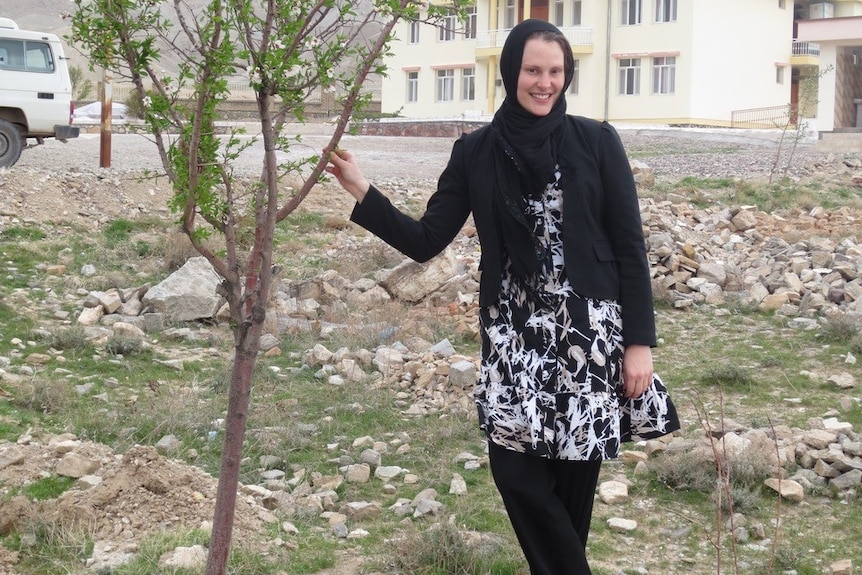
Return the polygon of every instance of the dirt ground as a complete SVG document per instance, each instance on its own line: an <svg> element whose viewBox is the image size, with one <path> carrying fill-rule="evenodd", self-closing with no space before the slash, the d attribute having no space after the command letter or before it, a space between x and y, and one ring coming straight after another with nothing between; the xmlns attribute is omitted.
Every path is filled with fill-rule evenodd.
<svg viewBox="0 0 862 575"><path fill-rule="evenodd" d="M217 481L195 467L163 457L150 447L137 447L124 454L116 454L104 445L78 442L75 438L26 436L16 444L0 445L0 485L7 489L19 487L55 473L58 464L71 448L97 464L102 481L86 490L71 490L44 508L21 497L0 504L0 533L6 533L27 516L39 515L85 526L106 546L105 561L128 550L149 533L177 524L202 525L211 520ZM166 205L172 194L165 178L141 179L142 169L159 169L152 144L135 135L114 138L114 161L112 169L98 169L98 139L86 137L65 145L53 142L25 152L20 163L11 169L0 171L0 228L31 223L50 223L59 234L65 225L95 229L118 218L171 217ZM429 192L452 147L450 139L406 138L377 147L364 140L362 145L347 138L342 145L359 155L367 176L394 190L407 185ZM304 209L347 216L354 200L334 185L322 185L315 188L303 204ZM262 545L270 543L264 532L266 511L240 498L234 535L247 542L259 538ZM356 575L361 558L347 554L335 569L323 571L321 575ZM0 573L14 574L15 554L0 546ZM307 138L301 153L314 153L327 142L322 136ZM858 214L850 212L840 221L850 229L858 225ZM774 220L775 229L786 228L788 233L794 232L792 222ZM258 170L253 158L249 158L248 173Z"/></svg>

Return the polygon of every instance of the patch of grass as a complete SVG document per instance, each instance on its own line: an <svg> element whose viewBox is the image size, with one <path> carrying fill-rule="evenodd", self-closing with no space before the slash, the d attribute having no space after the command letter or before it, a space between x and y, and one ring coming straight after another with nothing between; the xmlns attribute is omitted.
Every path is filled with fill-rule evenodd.
<svg viewBox="0 0 862 575"><path fill-rule="evenodd" d="M10 548L19 552L20 562L16 567L24 573L34 575L48 573L70 573L71 569L79 567L92 553L94 543L91 534L79 529L47 520L41 520L30 523L13 535L4 539L4 543Z"/></svg>
<svg viewBox="0 0 862 575"><path fill-rule="evenodd" d="M733 189L736 185L736 180L729 178L707 178L688 176L679 181L677 186L682 188L703 189L715 190L722 189Z"/></svg>
<svg viewBox="0 0 862 575"><path fill-rule="evenodd" d="M52 337L51 346L58 350L87 350L92 351L92 345L89 341L85 328L80 325L74 325L58 329L52 332Z"/></svg>
<svg viewBox="0 0 862 575"><path fill-rule="evenodd" d="M128 240L134 228L134 224L126 219L118 219L111 222L104 228L103 233L106 240L110 243L124 242Z"/></svg>
<svg viewBox="0 0 862 575"><path fill-rule="evenodd" d="M858 338L862 329L862 324L857 320L846 314L830 316L824 324L820 333L822 340L828 343L844 343L853 342L854 338Z"/></svg>
<svg viewBox="0 0 862 575"><path fill-rule="evenodd" d="M22 493L32 500L40 501L57 498L68 489L75 484L76 479L69 477L52 475L35 481L26 485Z"/></svg>
<svg viewBox="0 0 862 575"><path fill-rule="evenodd" d="M399 572L414 575L484 575L491 572L497 575L527 575L526 566L522 558L503 551L505 549L498 538L472 532L464 532L447 523L437 523L426 529L409 531L387 558L387 565Z"/></svg>
<svg viewBox="0 0 862 575"><path fill-rule="evenodd" d="M111 335L108 339L105 345L106 351L112 355L117 356L127 356L144 353L147 348L144 341L138 337L119 335Z"/></svg>
<svg viewBox="0 0 862 575"><path fill-rule="evenodd" d="M38 228L32 227L11 226L0 231L0 241L5 242L29 242L43 240L46 236L45 232Z"/></svg>
<svg viewBox="0 0 862 575"><path fill-rule="evenodd" d="M710 385L715 385L725 387L733 387L738 388L753 385L753 379L748 369L735 365L716 365L709 368L702 378L703 383Z"/></svg>

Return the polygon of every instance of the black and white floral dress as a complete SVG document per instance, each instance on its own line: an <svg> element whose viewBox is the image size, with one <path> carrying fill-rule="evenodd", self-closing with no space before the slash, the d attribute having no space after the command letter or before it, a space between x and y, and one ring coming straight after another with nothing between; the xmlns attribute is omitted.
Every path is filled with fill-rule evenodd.
<svg viewBox="0 0 862 575"><path fill-rule="evenodd" d="M482 365L475 395L480 424L492 442L507 449L546 458L569 460L611 459L619 456L620 442L663 435L678 429L678 420L667 391L656 375L648 391L636 399L626 399L622 392L622 360L624 352L620 306L616 301L585 298L574 292L565 275L561 232L563 193L559 186L560 174L557 170L554 182L548 185L539 198L527 198L527 217L540 241L542 256L538 272L529 280L513 276L509 264L505 266L500 296L496 303L479 310L482 333Z"/></svg>

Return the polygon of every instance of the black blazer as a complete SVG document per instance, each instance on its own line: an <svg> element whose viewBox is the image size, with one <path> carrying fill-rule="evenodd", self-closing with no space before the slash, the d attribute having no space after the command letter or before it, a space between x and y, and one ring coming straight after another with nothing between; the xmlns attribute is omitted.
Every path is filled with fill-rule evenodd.
<svg viewBox="0 0 862 575"><path fill-rule="evenodd" d="M584 297L619 300L622 310L624 344L656 345L654 314L650 275L635 185L628 160L618 134L610 124L576 116L566 116L569 123L559 160L562 174L561 185L565 192L563 203L563 244L566 274L575 291ZM419 262L427 261L442 251L456 236L472 211L481 249L480 306L486 306L495 303L501 284L503 256L492 205L492 144L489 125L461 137L454 143L449 162L439 179L437 189L428 201L425 212L418 221L400 212L373 185L363 200L354 207L351 219L409 257Z"/></svg>

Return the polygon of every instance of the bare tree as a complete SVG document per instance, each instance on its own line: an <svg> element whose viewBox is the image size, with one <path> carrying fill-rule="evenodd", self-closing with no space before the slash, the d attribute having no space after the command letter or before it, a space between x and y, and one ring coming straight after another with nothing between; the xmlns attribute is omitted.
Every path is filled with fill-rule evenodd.
<svg viewBox="0 0 862 575"><path fill-rule="evenodd" d="M92 63L132 81L144 106L144 119L174 193L170 206L179 215L181 227L199 253L205 256L222 277L219 290L230 306L235 352L230 382L224 444L206 574L225 574L231 539L243 443L250 403L251 384L273 276L273 242L275 226L291 214L323 176L327 158L322 155L279 162L276 153L288 150L297 139L285 134L289 122L304 122L307 101L314 90L342 94L341 111L326 149L335 149L352 115L368 103L371 96L361 88L371 72L381 74L395 24L402 19L436 22L451 9L411 0L80 0L75 0L71 40L88 53ZM243 78L255 92L264 152L259 179L249 184L234 173L233 162L251 144L236 131L218 134L219 105L230 97L229 80ZM165 74L162 62L175 61L176 74ZM212 249L210 237L222 236L221 249ZM290 189L283 183L288 176L302 183Z"/></svg>

